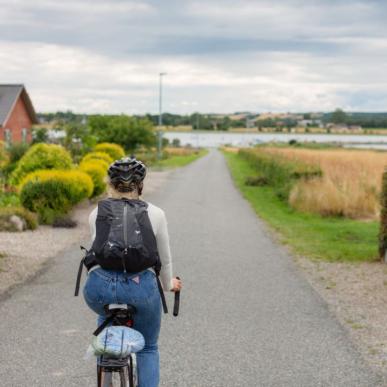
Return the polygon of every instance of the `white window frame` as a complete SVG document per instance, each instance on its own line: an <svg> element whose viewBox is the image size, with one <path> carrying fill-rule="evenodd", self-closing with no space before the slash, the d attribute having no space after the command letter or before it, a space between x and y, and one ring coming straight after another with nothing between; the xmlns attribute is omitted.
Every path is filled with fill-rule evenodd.
<svg viewBox="0 0 387 387"><path fill-rule="evenodd" d="M4 131L4 136L5 142L7 147L10 147L12 144L12 133L11 129L7 128Z"/></svg>
<svg viewBox="0 0 387 387"><path fill-rule="evenodd" d="M27 141L28 129L26 128L22 128L22 143L26 143Z"/></svg>

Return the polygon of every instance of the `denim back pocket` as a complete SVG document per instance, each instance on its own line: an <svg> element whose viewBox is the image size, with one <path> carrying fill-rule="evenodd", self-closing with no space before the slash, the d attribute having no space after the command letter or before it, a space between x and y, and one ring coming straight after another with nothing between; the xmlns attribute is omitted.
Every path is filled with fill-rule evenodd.
<svg viewBox="0 0 387 387"><path fill-rule="evenodd" d="M92 310L94 306L99 309L102 304L103 306L107 299L111 298L108 294L109 290L109 286L112 280L99 274L96 271L100 269L96 269L89 274L83 291L84 297L87 303Z"/></svg>

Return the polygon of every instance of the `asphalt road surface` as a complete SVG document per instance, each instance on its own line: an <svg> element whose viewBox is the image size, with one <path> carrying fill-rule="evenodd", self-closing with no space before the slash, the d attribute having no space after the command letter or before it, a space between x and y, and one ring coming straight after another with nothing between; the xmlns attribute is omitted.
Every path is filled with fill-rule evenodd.
<svg viewBox="0 0 387 387"><path fill-rule="evenodd" d="M222 154L214 149L207 156L182 169L174 171L163 188L147 199L165 210L168 219L175 271L184 281L180 318L164 316L160 342L162 386L190 387L283 386L311 387L322 386L369 387L383 384L364 363L354 348L344 330L330 313L325 303L303 278L283 249L275 244L260 221L234 186ZM74 281L80 256L78 247L73 246L65 253L55 258L46 271L32 282L16 290L11 297L0 302L0 386L9 386L95 386L95 370L94 359L85 361L84 357L95 323L94 317L81 298L73 298ZM172 294L168 300L172 308Z"/></svg>

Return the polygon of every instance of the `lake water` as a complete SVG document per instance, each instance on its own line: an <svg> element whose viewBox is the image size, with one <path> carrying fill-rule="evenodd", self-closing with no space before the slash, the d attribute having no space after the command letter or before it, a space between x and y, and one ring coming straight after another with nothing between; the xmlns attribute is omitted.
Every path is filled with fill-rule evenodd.
<svg viewBox="0 0 387 387"><path fill-rule="evenodd" d="M216 147L227 144L235 146L240 146L247 147L262 143L277 142L287 143L291 140L296 140L300 142L334 143L364 148L387 149L387 135L351 135L329 134L302 134L280 133L241 133L219 132L194 131L190 132L164 132L163 136L171 141L179 138L181 145L191 145L195 147Z"/></svg>

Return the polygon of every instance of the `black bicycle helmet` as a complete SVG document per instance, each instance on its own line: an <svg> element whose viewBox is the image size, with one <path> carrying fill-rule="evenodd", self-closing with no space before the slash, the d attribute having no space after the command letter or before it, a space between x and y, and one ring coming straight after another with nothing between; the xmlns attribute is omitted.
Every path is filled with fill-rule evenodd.
<svg viewBox="0 0 387 387"><path fill-rule="evenodd" d="M125 185L129 185L131 183L139 183L145 179L146 173L146 167L143 162L139 161L134 156L130 157L127 157L117 160L111 164L108 170L108 174L110 181L114 186L121 183Z"/></svg>

